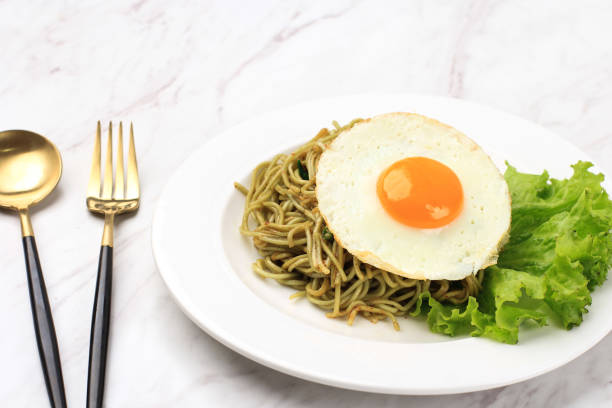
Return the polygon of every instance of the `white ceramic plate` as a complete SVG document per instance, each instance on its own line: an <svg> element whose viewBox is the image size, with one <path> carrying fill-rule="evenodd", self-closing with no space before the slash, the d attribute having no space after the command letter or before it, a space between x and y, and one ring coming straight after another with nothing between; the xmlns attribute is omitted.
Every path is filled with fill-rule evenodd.
<svg viewBox="0 0 612 408"><path fill-rule="evenodd" d="M227 131L207 143L182 165L169 182L160 198L153 222L153 250L160 273L179 306L200 327L220 342L249 358L282 372L328 385L373 392L404 394L447 394L487 389L521 381L547 372L572 360L593 346L611 330L612 285L606 284L593 293L593 304L580 327L567 331L551 327L522 331L519 345L507 345L480 338L452 338L430 333L425 322L412 319L400 319L401 331L396 333L386 321L375 325L359 318L351 328L342 320L327 319L322 312L304 300L290 301L292 290L256 276L250 268L257 255L249 240L240 236L238 229L245 199L232 187L235 180L248 185L250 172L257 164L279 152L288 151L306 141L334 119L343 124L354 118L395 111L417 112L454 126L478 142L502 170L506 159L521 171L538 172L547 168L554 177L568 177L571 173L570 164L589 158L574 146L543 128L516 117L468 102L446 98L412 95L364 95L312 102L260 116Z"/></svg>

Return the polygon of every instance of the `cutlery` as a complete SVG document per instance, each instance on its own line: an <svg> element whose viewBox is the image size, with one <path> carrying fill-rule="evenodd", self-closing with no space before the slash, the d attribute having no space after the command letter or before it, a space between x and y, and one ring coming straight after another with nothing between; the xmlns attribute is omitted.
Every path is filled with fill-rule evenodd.
<svg viewBox="0 0 612 408"><path fill-rule="evenodd" d="M29 214L29 208L42 200L54 190L61 176L62 164L60 153L52 143L41 135L23 130L0 131L0 208L17 211L20 218L30 300L38 349L47 390L51 406L55 408L67 407L57 340L50 306Z"/></svg>
<svg viewBox="0 0 612 408"><path fill-rule="evenodd" d="M110 316L112 280L113 236L114 219L117 215L138 210L140 200L139 183L132 125L130 125L130 135L127 162L127 175L124 170L123 147L123 125L119 123L116 163L116 171L113 190L112 121L109 125L108 133L104 174L101 176L101 127L98 121L93 155L91 173L88 186L86 202L88 210L97 214L103 214L105 219L99 260L91 327L87 390L87 408L97 408L102 406L103 399Z"/></svg>

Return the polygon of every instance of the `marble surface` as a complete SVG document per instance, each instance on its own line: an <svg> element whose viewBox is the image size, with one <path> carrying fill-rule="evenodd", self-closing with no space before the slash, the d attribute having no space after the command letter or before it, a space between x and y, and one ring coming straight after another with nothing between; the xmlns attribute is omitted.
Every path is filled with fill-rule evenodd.
<svg viewBox="0 0 612 408"><path fill-rule="evenodd" d="M345 1L326 2L269 1L167 2L160 0L112 1L0 1L0 128L27 128L52 138L62 152L65 168L61 183L53 195L33 212L33 220L58 334L69 406L84 405L90 317L102 221L85 211L84 196L96 120L134 121L143 187L143 205L137 215L120 221L117 226L112 321L106 400L106 407L401 407L602 407L612 405L612 335L566 366L527 382L487 391L442 397L413 397L381 395L342 390L289 377L245 359L201 332L174 304L157 271L151 255L150 231L153 208L167 178L194 149L223 129L265 111L323 97L370 92L419 92L463 98L508 111L547 127L590 153L610 175L612 150L612 4L607 1ZM0 218L0 405L4 407L45 407L48 403L33 334L17 217L2 211Z"/></svg>

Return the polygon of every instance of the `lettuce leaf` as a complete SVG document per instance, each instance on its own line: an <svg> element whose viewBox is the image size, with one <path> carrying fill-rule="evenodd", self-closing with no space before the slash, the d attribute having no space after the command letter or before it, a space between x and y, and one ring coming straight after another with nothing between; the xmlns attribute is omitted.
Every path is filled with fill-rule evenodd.
<svg viewBox="0 0 612 408"><path fill-rule="evenodd" d="M486 269L482 290L477 298L471 297L466 305L459 306L443 304L432 298L428 292L421 294L412 315L426 315L429 328L434 332L453 336L463 334L486 337L503 342L513 344L518 342L519 328L525 321L540 326L555 322L568 329L580 324L591 303L591 292L605 281L612 262L612 240L610 234L612 226L612 202L601 185L604 175L590 172L591 162L577 162L573 167L574 173L571 178L563 180L551 179L546 171L540 175L520 173L509 164L504 176L508 184L512 199L512 221L509 241L500 254L498 264Z"/></svg>

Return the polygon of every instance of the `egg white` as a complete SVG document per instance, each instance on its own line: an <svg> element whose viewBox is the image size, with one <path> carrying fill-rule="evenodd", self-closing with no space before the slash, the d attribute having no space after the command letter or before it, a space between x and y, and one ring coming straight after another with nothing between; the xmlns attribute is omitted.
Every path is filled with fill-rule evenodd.
<svg viewBox="0 0 612 408"><path fill-rule="evenodd" d="M511 215L510 195L504 178L485 152L470 139L452 127L420 115L405 113L391 113L371 118L340 134L323 152L318 165L316 179L316 192L319 209L335 239L352 254L362 261L396 274L415 279L439 279L458 280L496 263L500 248L507 241ZM427 157L443 163L455 172L461 182L464 194L463 209L457 218L444 227L435 229L421 229L403 225L387 214L377 196L376 183L381 172L398 160L417 156Z"/></svg>

